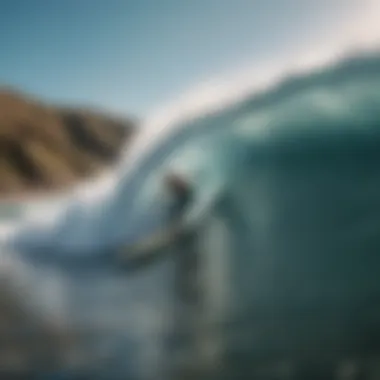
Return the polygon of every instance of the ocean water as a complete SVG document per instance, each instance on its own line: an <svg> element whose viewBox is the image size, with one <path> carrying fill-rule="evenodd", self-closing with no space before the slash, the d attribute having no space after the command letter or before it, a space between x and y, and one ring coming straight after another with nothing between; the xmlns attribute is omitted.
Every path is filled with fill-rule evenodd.
<svg viewBox="0 0 380 380"><path fill-rule="evenodd" d="M283 78L270 86L205 112L184 116L150 130L142 130L115 171L99 182L103 190L92 198L80 195L29 206L23 215L2 226L1 253L6 259L11 291L15 287L21 303L27 298L29 308L42 319L59 321L66 328L88 331L82 349L91 359L99 378L116 379L128 377L139 379L167 378L167 371L173 364L176 348L167 342L177 327L178 300L175 296L175 257L181 254L171 247L172 255L136 272L121 268L115 260L117 249L140 240L168 223L170 199L163 184L165 174L173 171L187 178L194 188L195 197L185 216L186 226L198 229L196 244L202 257L200 273L203 299L191 312L200 314L200 326L193 331L202 347L213 347L203 355L236 380L242 367L255 371L269 361L294 363L339 362L370 352L376 354L380 348L379 300L380 198L380 55L377 50L350 56L335 62Z"/></svg>

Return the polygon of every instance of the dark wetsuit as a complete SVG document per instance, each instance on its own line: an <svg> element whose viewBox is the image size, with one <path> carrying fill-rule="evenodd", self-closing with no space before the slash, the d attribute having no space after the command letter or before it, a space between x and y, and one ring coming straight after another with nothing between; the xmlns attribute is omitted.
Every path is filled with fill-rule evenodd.
<svg viewBox="0 0 380 380"><path fill-rule="evenodd" d="M148 252L139 253L128 258L128 251L126 256L128 268L135 268L137 265L153 263L163 255L171 254L175 263L174 296L174 328L169 351L171 351L171 357L179 352L187 351L192 345L197 312L199 308L201 294L198 287L199 267L199 253L196 246L197 238L197 231L188 230L182 224L186 212L193 199L194 193L192 188L185 182L181 179L173 176L168 179L169 190L172 195L172 201L169 211L169 223L158 236L167 235L168 239L164 239L165 243L163 247L159 242L157 246L153 243ZM152 238L148 236L147 239Z"/></svg>
<svg viewBox="0 0 380 380"><path fill-rule="evenodd" d="M202 286L200 282L201 262L202 253L199 249L198 243L199 239L199 227L187 229L186 226L181 226L178 234L170 249L173 254L173 259L175 263L174 292L174 315L173 344L169 350L174 372L172 375L180 378L188 372L193 370L194 360L197 355L198 342L199 336L199 325L202 314L203 299L202 294ZM181 223L188 209L188 205L192 203L193 197L193 193L189 188L188 192L181 193L173 205L172 212L173 219Z"/></svg>

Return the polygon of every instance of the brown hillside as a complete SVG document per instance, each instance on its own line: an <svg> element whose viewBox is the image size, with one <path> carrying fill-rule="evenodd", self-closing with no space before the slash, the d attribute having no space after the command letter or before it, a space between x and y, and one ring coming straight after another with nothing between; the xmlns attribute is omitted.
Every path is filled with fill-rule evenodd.
<svg viewBox="0 0 380 380"><path fill-rule="evenodd" d="M121 148L134 131L134 123L130 120L120 120L101 113L86 110L59 108L45 105L31 98L12 91L0 89L0 197L14 196L20 194L29 194L39 191L53 191L69 186L79 180L94 175L108 166L113 164L118 157Z"/></svg>

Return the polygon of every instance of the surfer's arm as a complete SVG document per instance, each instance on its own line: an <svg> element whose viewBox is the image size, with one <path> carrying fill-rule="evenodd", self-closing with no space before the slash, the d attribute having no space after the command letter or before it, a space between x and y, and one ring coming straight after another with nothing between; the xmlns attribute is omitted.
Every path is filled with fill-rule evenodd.
<svg viewBox="0 0 380 380"><path fill-rule="evenodd" d="M176 242L181 237L184 230L183 224L179 222L173 222L168 226L159 230L151 235L143 239L139 242L131 246L123 247L119 252L118 258L123 265L130 269L148 265L165 256L170 250L170 246Z"/></svg>

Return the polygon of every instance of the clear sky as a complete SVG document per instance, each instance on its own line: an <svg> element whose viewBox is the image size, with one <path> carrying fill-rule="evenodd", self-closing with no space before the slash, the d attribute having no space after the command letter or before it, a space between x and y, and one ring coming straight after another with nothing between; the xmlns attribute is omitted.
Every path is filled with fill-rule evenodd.
<svg viewBox="0 0 380 380"><path fill-rule="evenodd" d="M163 102L168 101L194 84L233 68L270 57L293 46L308 44L338 25L341 19L348 17L363 0L0 0L0 84L13 86L48 100L72 104L100 106L124 114L142 115Z"/></svg>

